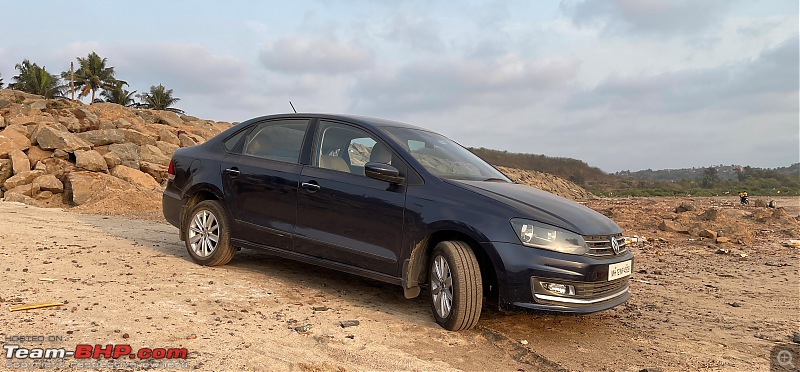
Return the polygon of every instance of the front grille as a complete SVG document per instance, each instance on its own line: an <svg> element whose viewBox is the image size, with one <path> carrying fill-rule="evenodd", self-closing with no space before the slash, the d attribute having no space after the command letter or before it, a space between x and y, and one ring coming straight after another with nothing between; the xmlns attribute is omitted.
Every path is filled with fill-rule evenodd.
<svg viewBox="0 0 800 372"><path fill-rule="evenodd" d="M624 253L627 249L627 243L625 238L620 234L614 234L616 235L604 236L584 236L584 239L590 251L585 255L596 257L609 257ZM616 240L619 245L619 251L615 253L612 247L611 240L612 236Z"/></svg>
<svg viewBox="0 0 800 372"><path fill-rule="evenodd" d="M624 277L613 281L605 282L573 283L576 293L575 297L580 298L598 298L617 293L628 287L628 278Z"/></svg>

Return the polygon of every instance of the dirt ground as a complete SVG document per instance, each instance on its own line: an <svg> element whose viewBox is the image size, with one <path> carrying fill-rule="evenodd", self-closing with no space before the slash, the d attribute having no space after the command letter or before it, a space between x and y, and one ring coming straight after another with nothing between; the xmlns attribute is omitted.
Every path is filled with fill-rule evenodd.
<svg viewBox="0 0 800 372"><path fill-rule="evenodd" d="M636 259L631 285L634 298L617 308L589 315L562 315L534 312L507 314L485 309L476 330L455 333L444 331L432 320L425 293L415 300L406 300L398 287L243 249L227 266L208 268L192 264L175 229L153 213L130 216L106 216L37 208L14 203L0 203L0 271L5 285L0 288L0 339L16 335L63 336L63 341L21 343L25 347L74 347L78 344L129 344L133 347L184 347L189 350L188 367L203 370L290 370L313 371L369 370L475 370L546 371L569 370L769 370L769 348L779 343L791 343L792 334L800 331L798 249L783 244L789 239L798 239L798 198L777 199L786 215L776 214L770 208L740 207L730 198L644 198L591 200L586 204L618 221L628 236L644 236L648 240L632 247ZM61 301L63 306L24 311L8 311L13 304ZM663 232L656 227L664 219L676 221L691 230L689 234ZM696 236L698 229L721 231L732 243L720 243ZM697 210L681 213L672 211L683 202L692 204ZM714 207L719 217L708 221L703 214ZM359 320L359 325L343 328L340 321Z"/></svg>

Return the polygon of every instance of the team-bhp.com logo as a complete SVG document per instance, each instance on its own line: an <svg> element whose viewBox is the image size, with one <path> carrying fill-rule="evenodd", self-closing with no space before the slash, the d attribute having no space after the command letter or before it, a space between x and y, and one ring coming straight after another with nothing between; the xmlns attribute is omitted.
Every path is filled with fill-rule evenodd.
<svg viewBox="0 0 800 372"><path fill-rule="evenodd" d="M174 360L179 363L170 367L182 367L188 356L188 350L184 348L140 348L135 350L128 344L112 345L98 345L78 344L73 351L65 348L26 348L16 344L5 344L3 348L7 366L13 368L15 362L46 361L62 360L66 358L72 358L80 360L76 363L69 363L69 367L76 367L80 361L104 359L111 360L139 360L153 362L153 360L160 361ZM57 363L62 365L67 363ZM103 366L93 366L101 368Z"/></svg>

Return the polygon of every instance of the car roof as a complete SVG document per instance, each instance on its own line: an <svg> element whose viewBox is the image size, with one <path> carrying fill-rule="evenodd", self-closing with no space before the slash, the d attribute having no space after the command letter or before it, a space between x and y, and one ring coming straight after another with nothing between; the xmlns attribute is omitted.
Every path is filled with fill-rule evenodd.
<svg viewBox="0 0 800 372"><path fill-rule="evenodd" d="M345 121L364 126L376 128L381 127L398 127L431 131L428 129L420 127L397 121L358 115L340 114L310 113L290 113L288 114L279 114L260 117L249 120L247 122L260 121L265 119L290 118L294 117L303 118L315 117L321 119L325 119Z"/></svg>

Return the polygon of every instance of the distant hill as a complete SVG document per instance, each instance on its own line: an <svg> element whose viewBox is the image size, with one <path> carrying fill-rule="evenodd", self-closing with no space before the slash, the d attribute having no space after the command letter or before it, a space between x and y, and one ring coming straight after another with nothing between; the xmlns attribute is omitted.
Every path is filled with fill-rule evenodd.
<svg viewBox="0 0 800 372"><path fill-rule="evenodd" d="M493 165L548 173L568 180L574 183L585 187L586 186L596 185L612 181L614 177L607 174L598 168L589 165L583 161L571 158L557 157L550 157L539 154L526 154L482 148L470 148L468 149L489 163Z"/></svg>
<svg viewBox="0 0 800 372"><path fill-rule="evenodd" d="M620 171L613 174L617 176L628 177L643 180L651 180L674 181L689 179L698 179L703 177L707 168L715 168L717 171L717 176L722 180L738 180L742 174L752 170L772 171L786 175L800 176L800 163L795 163L790 166L771 169L759 168L737 165L721 165L698 168L669 169L657 170L648 169L633 172L629 171Z"/></svg>
<svg viewBox="0 0 800 372"><path fill-rule="evenodd" d="M584 188L593 194L603 196L657 196L688 195L705 196L735 193L741 190L747 190L753 195L800 195L800 162L790 166L770 169L736 165L724 165L696 168L632 171L625 171L609 174L580 160L568 158L550 157L539 154L525 154L482 148L470 148L468 149L492 165L547 173L570 181Z"/></svg>

